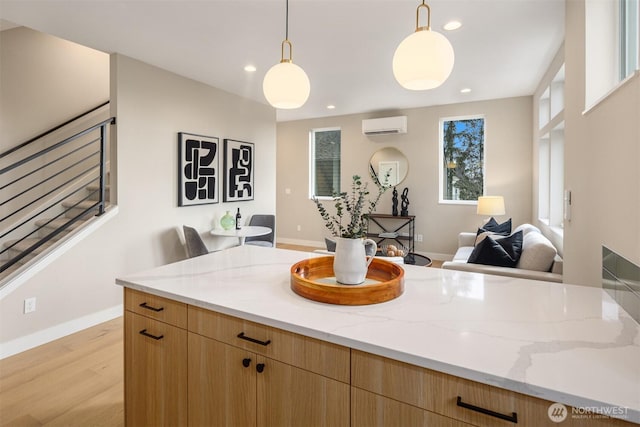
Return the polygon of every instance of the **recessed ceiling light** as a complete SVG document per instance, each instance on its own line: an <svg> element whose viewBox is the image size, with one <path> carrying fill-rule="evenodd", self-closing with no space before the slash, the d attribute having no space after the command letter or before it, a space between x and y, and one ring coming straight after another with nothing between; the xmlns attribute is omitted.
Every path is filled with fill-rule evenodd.
<svg viewBox="0 0 640 427"><path fill-rule="evenodd" d="M336 107L335 105L329 104L331 105L327 105L327 109L335 109Z"/></svg>
<svg viewBox="0 0 640 427"><path fill-rule="evenodd" d="M459 91L464 94L469 93L472 91L470 88L464 88Z"/></svg>
<svg viewBox="0 0 640 427"><path fill-rule="evenodd" d="M453 20L455 21L450 21L446 23L443 27L444 29L448 31L452 31L458 29L462 26L461 22L457 21Z"/></svg>
<svg viewBox="0 0 640 427"><path fill-rule="evenodd" d="M253 65L246 65L244 68L245 71L250 72L255 72L257 70L255 66Z"/></svg>

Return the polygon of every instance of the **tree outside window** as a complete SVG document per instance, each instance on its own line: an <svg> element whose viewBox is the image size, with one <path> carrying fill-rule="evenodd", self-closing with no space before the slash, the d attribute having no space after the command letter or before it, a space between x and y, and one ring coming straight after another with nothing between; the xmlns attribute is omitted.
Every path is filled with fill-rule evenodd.
<svg viewBox="0 0 640 427"><path fill-rule="evenodd" d="M458 119L444 119L440 120L441 128L441 137L442 159L441 172L441 187L442 191L441 200L446 201L476 201L478 197L483 195L484 175L484 117L470 117Z"/></svg>
<svg viewBox="0 0 640 427"><path fill-rule="evenodd" d="M341 148L341 130L338 128L327 128L323 129L315 129L311 131L311 158L310 197L332 197L334 193L340 193L340 170Z"/></svg>

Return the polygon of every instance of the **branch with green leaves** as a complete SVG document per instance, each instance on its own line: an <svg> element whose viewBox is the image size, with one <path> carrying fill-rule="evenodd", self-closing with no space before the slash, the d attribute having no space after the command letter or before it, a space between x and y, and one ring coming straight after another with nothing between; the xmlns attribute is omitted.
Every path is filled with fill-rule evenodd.
<svg viewBox="0 0 640 427"><path fill-rule="evenodd" d="M362 238L366 236L368 223L367 216L375 211L377 205L382 195L390 186L386 184L389 178L389 171L386 175L382 182L370 171L373 180L377 187L378 191L377 196L372 200L366 198L370 193L368 189L368 183L364 182L359 175L352 176L351 192L346 192L334 193L333 198L335 210L335 214L330 214L319 199L314 196L313 200L327 228L335 237L352 238Z"/></svg>

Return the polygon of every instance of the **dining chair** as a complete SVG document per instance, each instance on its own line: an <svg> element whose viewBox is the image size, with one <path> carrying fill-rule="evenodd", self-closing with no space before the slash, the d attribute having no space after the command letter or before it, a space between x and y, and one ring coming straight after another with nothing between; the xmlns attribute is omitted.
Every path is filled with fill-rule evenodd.
<svg viewBox="0 0 640 427"><path fill-rule="evenodd" d="M187 256L191 258L203 255L210 253L207 248L197 230L189 226L183 225L183 228L185 240L185 245Z"/></svg>
<svg viewBox="0 0 640 427"><path fill-rule="evenodd" d="M248 225L253 226L263 226L271 228L271 233L265 235L252 237L247 237L245 240L245 244L250 245L262 246L267 247L275 247L275 215L269 214L256 214L251 217Z"/></svg>

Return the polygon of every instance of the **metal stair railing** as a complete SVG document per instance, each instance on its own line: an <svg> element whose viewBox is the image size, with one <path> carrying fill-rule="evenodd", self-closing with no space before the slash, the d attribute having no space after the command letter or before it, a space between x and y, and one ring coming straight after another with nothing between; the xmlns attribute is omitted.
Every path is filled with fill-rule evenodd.
<svg viewBox="0 0 640 427"><path fill-rule="evenodd" d="M107 184L107 144L110 126L115 124L115 117L111 117L50 145L43 142L44 138L105 106L108 101L60 125L0 154L0 162L10 164L0 166L0 248L0 273L5 272L72 227L93 212L97 217L105 212ZM53 228L51 222L64 218L62 225ZM97 190L90 191L85 188L92 183L97 183Z"/></svg>

